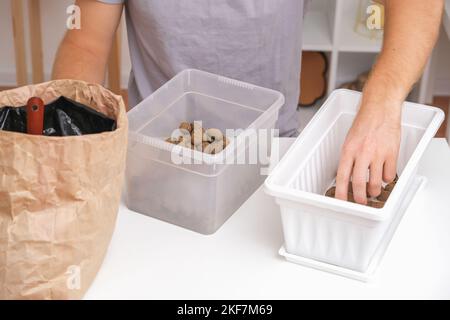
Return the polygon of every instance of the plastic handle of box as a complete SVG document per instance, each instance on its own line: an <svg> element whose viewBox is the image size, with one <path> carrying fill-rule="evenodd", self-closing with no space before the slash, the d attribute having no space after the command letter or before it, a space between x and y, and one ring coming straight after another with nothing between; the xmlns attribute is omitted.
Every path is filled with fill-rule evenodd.
<svg viewBox="0 0 450 320"><path fill-rule="evenodd" d="M33 97L28 100L26 108L27 112L27 133L34 135L43 135L44 117L44 108L45 108L43 100L37 97Z"/></svg>

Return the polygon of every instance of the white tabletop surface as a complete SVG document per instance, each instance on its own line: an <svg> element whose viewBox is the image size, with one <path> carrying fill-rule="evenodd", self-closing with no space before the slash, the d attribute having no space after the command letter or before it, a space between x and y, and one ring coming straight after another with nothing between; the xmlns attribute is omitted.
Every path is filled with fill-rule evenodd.
<svg viewBox="0 0 450 320"><path fill-rule="evenodd" d="M372 282L364 283L289 263L277 254L283 240L279 210L273 200L260 189L233 215L217 233L211 236L205 236L129 211L125 206L121 206L115 232L105 261L95 281L86 295L85 299L305 299L354 298L358 299L427 298L450 298L450 149L445 139L433 139L421 163L420 174L427 177L428 183L415 198L405 215L382 261L375 278Z"/></svg>

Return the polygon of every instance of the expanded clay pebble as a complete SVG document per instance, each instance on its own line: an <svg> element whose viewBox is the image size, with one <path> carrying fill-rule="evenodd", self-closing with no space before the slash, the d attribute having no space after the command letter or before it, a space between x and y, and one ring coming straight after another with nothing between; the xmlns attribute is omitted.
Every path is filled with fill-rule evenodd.
<svg viewBox="0 0 450 320"><path fill-rule="evenodd" d="M223 133L218 129L214 128L210 128L205 131L203 138L204 141L207 141L211 143L214 142L222 141L223 139Z"/></svg>
<svg viewBox="0 0 450 320"><path fill-rule="evenodd" d="M383 208L385 203L386 202L371 200L369 200L367 205L370 207L377 208Z"/></svg>
<svg viewBox="0 0 450 320"><path fill-rule="evenodd" d="M396 175L395 179L384 187L384 190L390 192L392 191L398 180L398 175Z"/></svg>
<svg viewBox="0 0 450 320"><path fill-rule="evenodd" d="M192 147L192 143L191 145L190 139L188 140L181 140L181 142L177 144L180 146L185 147L191 149Z"/></svg>
<svg viewBox="0 0 450 320"><path fill-rule="evenodd" d="M210 144L210 143L205 141L199 146L201 146L201 150L199 151L203 151L201 152L205 151L205 150Z"/></svg>
<svg viewBox="0 0 450 320"><path fill-rule="evenodd" d="M180 141L173 140L173 139L169 137L170 138L165 139L166 142L173 144L178 144L179 142Z"/></svg>
<svg viewBox="0 0 450 320"><path fill-rule="evenodd" d="M179 127L179 129L183 129L189 132L190 133L192 132L193 128L192 124L188 122L182 122Z"/></svg>
<svg viewBox="0 0 450 320"><path fill-rule="evenodd" d="M179 145L181 144L184 146L190 145L191 141L191 136L188 130L179 128L175 131L174 132L172 136L164 140L166 141L166 142Z"/></svg>
<svg viewBox="0 0 450 320"><path fill-rule="evenodd" d="M223 149L224 149L229 145L229 141L227 137L225 135L223 138Z"/></svg>
<svg viewBox="0 0 450 320"><path fill-rule="evenodd" d="M205 129L199 124L202 122L197 122L191 123L184 121L179 125L178 132L178 137L174 138L175 134L171 137L166 139L165 141L171 143L209 154L215 154L219 153L229 145L229 139L223 134L221 130L215 128Z"/></svg>
<svg viewBox="0 0 450 320"><path fill-rule="evenodd" d="M391 192L392 191L388 191L384 189L382 189L380 195L377 197L375 198L379 201L386 202Z"/></svg>
<svg viewBox="0 0 450 320"><path fill-rule="evenodd" d="M207 146L206 147L203 151L208 154L216 154L220 153L223 149L223 143L220 139L220 141L216 141L211 143Z"/></svg>
<svg viewBox="0 0 450 320"><path fill-rule="evenodd" d="M349 202L356 203L356 201L355 201L353 193L348 193L347 196L347 201Z"/></svg>
<svg viewBox="0 0 450 320"><path fill-rule="evenodd" d="M336 187L332 187L330 188L326 191L325 196L330 197L335 197L335 195Z"/></svg>
<svg viewBox="0 0 450 320"><path fill-rule="evenodd" d="M192 137L192 142L195 146L200 145L202 144L203 140L203 128L201 127L194 126L191 137Z"/></svg>
<svg viewBox="0 0 450 320"><path fill-rule="evenodd" d="M178 145L189 148L191 148L191 136L190 134L182 133L184 134L180 136L180 139Z"/></svg>

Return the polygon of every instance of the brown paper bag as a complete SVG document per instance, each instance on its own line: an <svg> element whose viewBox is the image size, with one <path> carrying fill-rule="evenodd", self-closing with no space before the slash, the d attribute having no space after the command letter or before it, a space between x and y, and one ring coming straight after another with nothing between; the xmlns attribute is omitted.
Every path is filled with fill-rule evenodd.
<svg viewBox="0 0 450 320"><path fill-rule="evenodd" d="M126 110L122 99L100 86L72 80L61 80L0 92L0 106L23 106L31 96L41 97L46 104L62 95L88 106L116 120L118 128L114 131L82 136L54 137L35 136L12 132L0 131L0 299L77 299L82 297L92 282L101 265L113 232L119 205L126 157L127 129Z"/></svg>

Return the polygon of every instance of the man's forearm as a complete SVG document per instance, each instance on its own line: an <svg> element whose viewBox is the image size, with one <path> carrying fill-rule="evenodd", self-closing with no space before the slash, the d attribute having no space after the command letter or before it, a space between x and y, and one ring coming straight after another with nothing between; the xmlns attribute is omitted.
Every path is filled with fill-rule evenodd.
<svg viewBox="0 0 450 320"><path fill-rule="evenodd" d="M106 62L104 58L98 56L86 48L80 47L74 42L73 42L66 36L59 49L54 64L52 78L55 79L76 79L85 81L91 83L97 83L101 84L103 83L106 70Z"/></svg>
<svg viewBox="0 0 450 320"><path fill-rule="evenodd" d="M385 26L383 48L369 79L364 91L364 104L378 104L388 101L401 103L406 97L415 83L420 77L437 38L444 4L444 0L432 0L428 1L418 0L385 0Z"/></svg>
<svg viewBox="0 0 450 320"><path fill-rule="evenodd" d="M123 4L107 4L93 0L77 0L76 3L80 8L82 24L80 29L67 31L59 49L54 63L52 79L77 79L92 83L97 83L102 84L104 80L107 63L115 32L120 22L123 8Z"/></svg>

